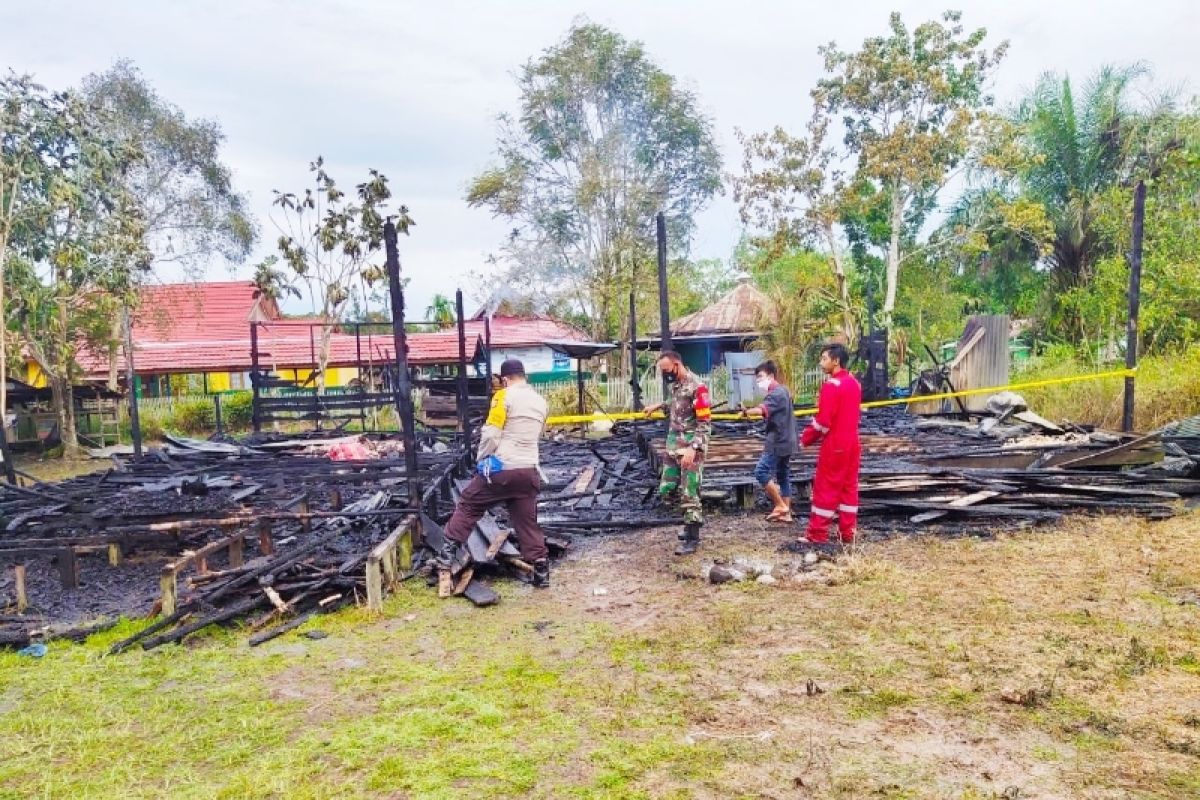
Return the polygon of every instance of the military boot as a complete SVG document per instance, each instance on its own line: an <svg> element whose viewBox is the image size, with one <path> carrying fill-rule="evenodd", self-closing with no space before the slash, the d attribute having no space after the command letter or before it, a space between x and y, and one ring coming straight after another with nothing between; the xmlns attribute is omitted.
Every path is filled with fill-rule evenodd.
<svg viewBox="0 0 1200 800"><path fill-rule="evenodd" d="M677 547L674 552L677 556L689 555L694 553L698 550L700 543L700 523L687 523L684 528L682 539L681 543Z"/></svg>

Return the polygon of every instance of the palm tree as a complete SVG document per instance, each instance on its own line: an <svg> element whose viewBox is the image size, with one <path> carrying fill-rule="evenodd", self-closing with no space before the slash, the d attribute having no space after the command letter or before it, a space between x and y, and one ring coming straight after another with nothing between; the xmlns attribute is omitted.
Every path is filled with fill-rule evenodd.
<svg viewBox="0 0 1200 800"><path fill-rule="evenodd" d="M447 297L439 293L434 295L425 311L426 320L437 324L442 328L448 328L455 324L457 317L455 304Z"/></svg>
<svg viewBox="0 0 1200 800"><path fill-rule="evenodd" d="M1134 182L1134 172L1151 150L1165 143L1150 132L1155 120L1171 115L1171 97L1165 96L1149 107L1138 107L1133 98L1133 83L1149 74L1144 64L1123 67L1103 66L1085 85L1082 94L1077 97L1069 76L1044 75L1014 113L1026 158L1017 173L1021 193L1042 204L1053 227L1052 247L1047 260L1057 291L1066 291L1085 284L1094 276L1095 264L1105 254L1095 226L1097 201L1107 190Z"/></svg>
<svg viewBox="0 0 1200 800"><path fill-rule="evenodd" d="M283 271L274 267L278 261L278 257L272 255L255 265L255 270L252 280L255 286L262 296L277 302L285 295L290 294L298 298L302 296L300 291L287 280L287 274Z"/></svg>

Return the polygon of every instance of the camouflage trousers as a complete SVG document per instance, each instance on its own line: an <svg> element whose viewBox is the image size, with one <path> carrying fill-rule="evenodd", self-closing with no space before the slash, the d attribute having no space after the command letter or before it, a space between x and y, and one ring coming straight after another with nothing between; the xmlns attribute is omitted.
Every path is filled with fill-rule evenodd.
<svg viewBox="0 0 1200 800"><path fill-rule="evenodd" d="M704 453L696 450L696 457L690 469L683 470L676 452L679 448L689 446L688 437L673 431L668 433L666 444L665 462L663 466L658 492L664 500L677 493L679 497L679 503L684 516L684 522L699 524L703 522L703 515L700 494L700 487L702 482Z"/></svg>

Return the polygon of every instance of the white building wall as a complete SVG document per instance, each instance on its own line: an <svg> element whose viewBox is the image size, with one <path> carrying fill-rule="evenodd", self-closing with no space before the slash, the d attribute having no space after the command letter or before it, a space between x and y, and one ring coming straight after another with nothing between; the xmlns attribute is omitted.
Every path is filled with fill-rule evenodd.
<svg viewBox="0 0 1200 800"><path fill-rule="evenodd" d="M530 346L526 347L504 348L494 347L492 353L492 370L498 373L500 364L506 359L513 358L521 360L527 373L560 372L565 377L572 375L575 369L575 362L545 346Z"/></svg>

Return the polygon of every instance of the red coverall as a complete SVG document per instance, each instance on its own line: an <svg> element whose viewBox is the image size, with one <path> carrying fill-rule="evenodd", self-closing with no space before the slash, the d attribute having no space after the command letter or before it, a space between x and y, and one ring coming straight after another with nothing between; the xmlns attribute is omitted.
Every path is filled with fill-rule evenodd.
<svg viewBox="0 0 1200 800"><path fill-rule="evenodd" d="M830 524L836 515L842 542L851 542L855 535L858 506L858 490L861 449L858 430L860 417L861 387L856 378L847 370L841 368L827 378L820 391L817 415L801 435L801 442L805 447L821 440L812 490L812 504L807 536L811 542L828 542Z"/></svg>

